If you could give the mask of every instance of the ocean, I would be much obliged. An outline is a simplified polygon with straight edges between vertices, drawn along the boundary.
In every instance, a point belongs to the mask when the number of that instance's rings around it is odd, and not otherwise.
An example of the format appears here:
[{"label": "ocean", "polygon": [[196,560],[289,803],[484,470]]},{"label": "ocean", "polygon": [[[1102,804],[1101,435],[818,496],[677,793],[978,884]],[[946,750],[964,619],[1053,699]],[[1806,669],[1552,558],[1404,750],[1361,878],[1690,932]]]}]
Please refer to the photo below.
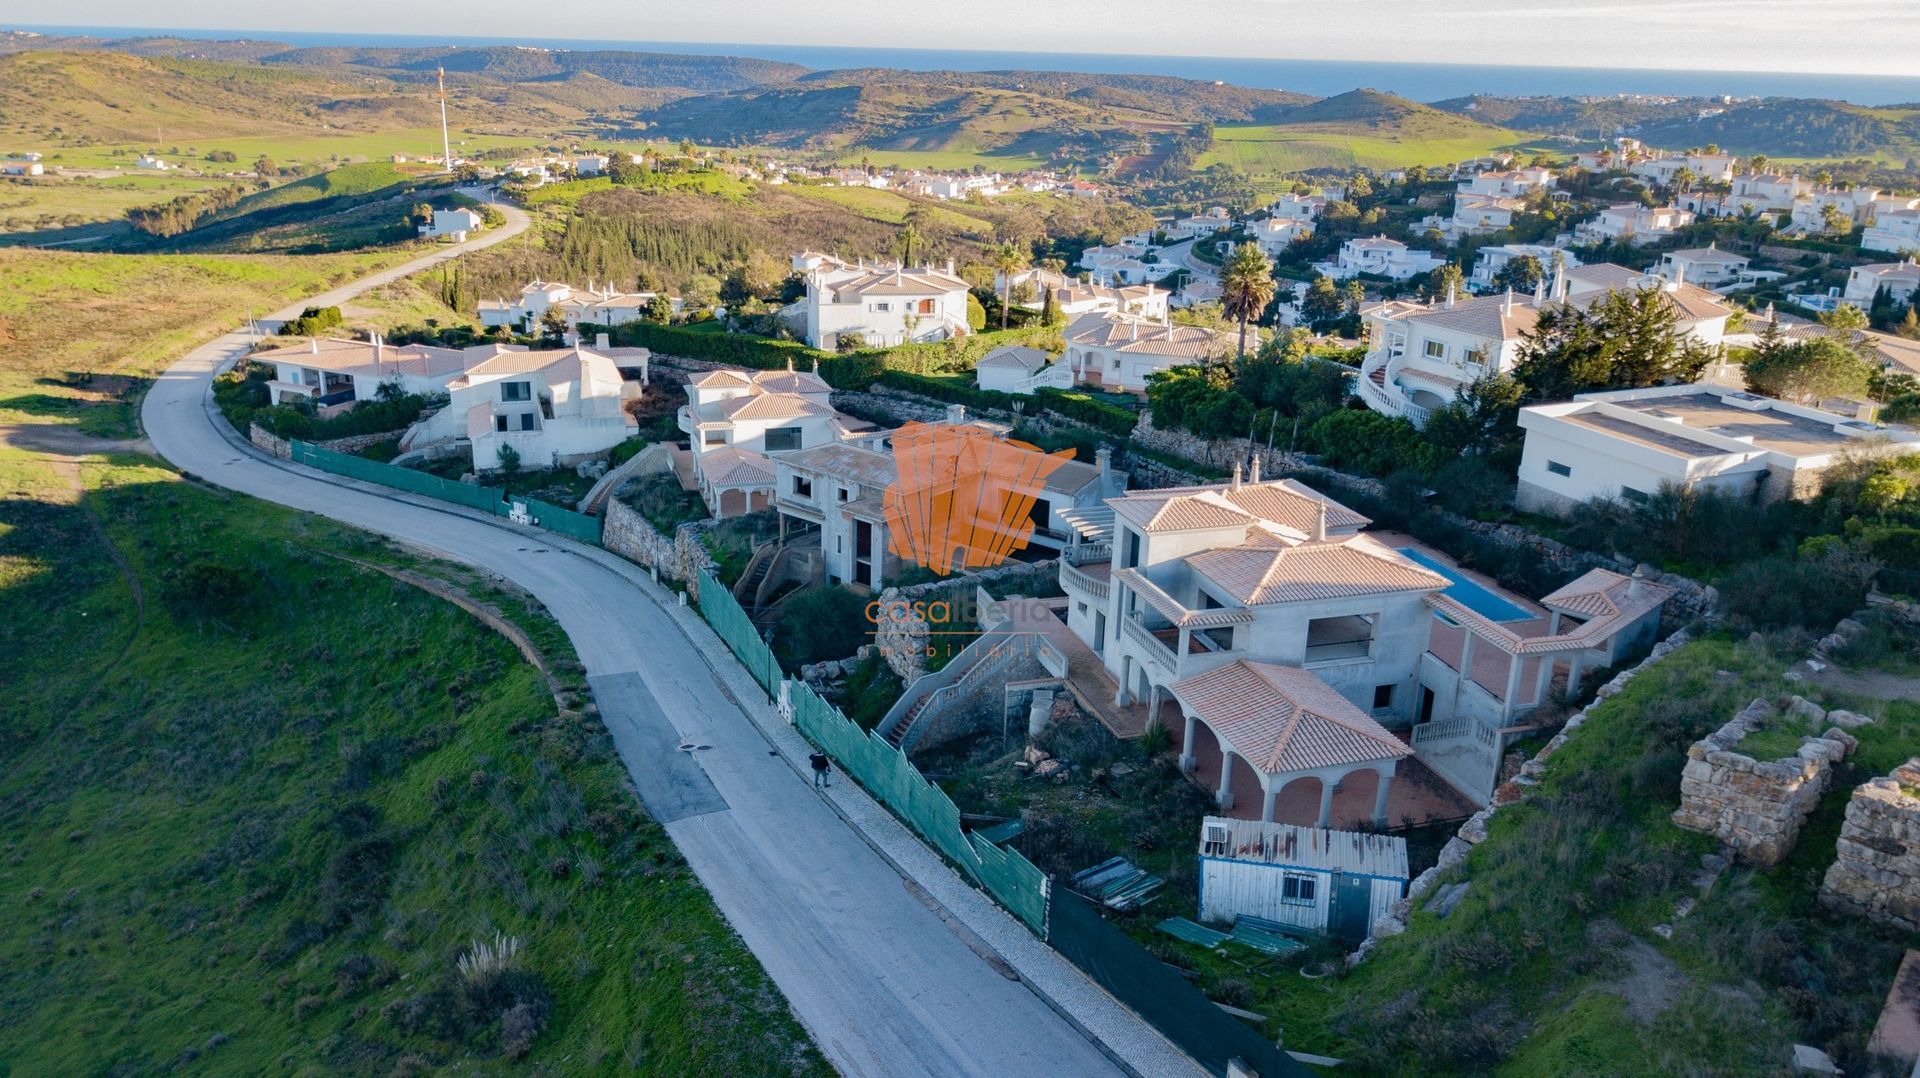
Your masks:
[{"label": "ocean", "polygon": [[790,62],[818,70],[859,67],[987,71],[1013,69],[1162,75],[1327,96],[1365,86],[1426,102],[1473,94],[1602,96],[1626,93],[1685,96],[1778,96],[1840,99],[1866,105],[1920,102],[1920,77],[1441,64],[996,51],[973,51],[731,43],[662,42],[498,36],[434,37],[396,34],[16,25],[10,28],[55,34],[107,37],[170,36],[212,40],[248,38],[306,46],[418,47],[458,45],[525,45],[578,50],[611,49],[702,55],[743,56]]}]

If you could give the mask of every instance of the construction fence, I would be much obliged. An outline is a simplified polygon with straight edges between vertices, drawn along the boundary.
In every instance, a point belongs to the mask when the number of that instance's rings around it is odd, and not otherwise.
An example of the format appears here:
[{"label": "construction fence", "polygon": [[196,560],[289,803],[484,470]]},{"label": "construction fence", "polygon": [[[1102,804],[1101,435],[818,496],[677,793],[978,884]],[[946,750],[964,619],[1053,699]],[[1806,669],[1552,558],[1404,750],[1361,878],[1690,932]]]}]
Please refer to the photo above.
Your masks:
[{"label": "construction fence", "polygon": [[1253,1028],[1228,1015],[1170,967],[1144,950],[1120,929],[1108,923],[1091,903],[1064,889],[1057,891],[1044,873],[1020,854],[962,829],[959,810],[946,793],[923,776],[905,754],[877,734],[863,730],[801,680],[786,681],[771,652],[733,596],[710,575],[703,573],[699,595],[702,615],[773,699],[783,697],[799,730],[928,843],[969,874],[975,882],[1061,954],[1212,1073],[1225,1075],[1232,1059],[1263,1078],[1304,1078],[1311,1073]]},{"label": "construction fence", "polygon": [[599,545],[601,534],[601,518],[575,512],[534,498],[508,494],[496,488],[454,481],[427,473],[326,449],[308,442],[293,439],[289,442],[291,461],[341,475],[527,522],[583,542]]}]

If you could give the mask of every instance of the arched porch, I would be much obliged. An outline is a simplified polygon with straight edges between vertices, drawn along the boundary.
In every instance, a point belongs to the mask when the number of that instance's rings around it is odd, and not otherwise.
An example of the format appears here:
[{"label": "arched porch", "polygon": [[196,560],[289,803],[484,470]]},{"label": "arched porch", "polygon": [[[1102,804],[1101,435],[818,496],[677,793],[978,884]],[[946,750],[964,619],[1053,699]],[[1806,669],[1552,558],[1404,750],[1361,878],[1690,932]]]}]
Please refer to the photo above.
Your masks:
[{"label": "arched porch", "polygon": [[1242,819],[1341,829],[1387,826],[1389,819],[1389,798],[1398,760],[1389,759],[1302,771],[1264,772],[1196,715],[1185,716],[1180,765],[1196,783],[1213,793],[1222,815]]}]

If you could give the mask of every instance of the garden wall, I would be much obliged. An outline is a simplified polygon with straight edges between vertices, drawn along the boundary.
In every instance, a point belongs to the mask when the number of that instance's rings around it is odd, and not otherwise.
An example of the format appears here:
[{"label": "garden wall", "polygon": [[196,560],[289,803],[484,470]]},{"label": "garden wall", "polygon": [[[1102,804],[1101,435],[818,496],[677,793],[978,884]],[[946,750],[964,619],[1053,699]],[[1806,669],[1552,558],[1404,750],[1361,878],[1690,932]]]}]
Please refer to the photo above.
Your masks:
[{"label": "garden wall", "polygon": [[615,497],[607,500],[602,510],[603,526],[601,542],[606,549],[654,571],[660,577],[684,586],[696,602],[699,598],[700,573],[713,570],[715,563],[699,537],[704,525],[711,526],[713,521],[695,521],[681,525],[672,538],[661,533],[641,514]]},{"label": "garden wall", "polygon": [[[331,440],[307,443],[337,453],[356,454],[372,445],[399,437],[405,430],[346,436]],[[281,459],[291,459],[291,444],[289,440],[278,437],[256,423],[249,423],[249,440],[257,447]]]},{"label": "garden wall", "polygon": [[[1777,865],[1791,851],[1800,829],[1831,781],[1832,767],[1854,748],[1854,739],[1836,727],[1819,736],[1806,736],[1795,755],[1764,762],[1736,751],[1743,740],[1766,724],[1782,721],[1781,709],[1768,700],[1758,698],[1717,731],[1692,745],[1682,774],[1680,807],[1672,814],[1673,823],[1684,829],[1714,835],[1733,848],[1742,861],[1761,866]],[[1785,718],[1809,722],[1824,720],[1826,712],[1795,696]]]},{"label": "garden wall", "polygon": [[1837,859],[1827,872],[1818,896],[1822,904],[1839,911],[1857,914],[1911,932],[1920,932],[1920,758],[1915,758],[1895,769],[1889,776],[1874,779],[1856,788],[1849,801],[1842,830],[1836,848]]}]

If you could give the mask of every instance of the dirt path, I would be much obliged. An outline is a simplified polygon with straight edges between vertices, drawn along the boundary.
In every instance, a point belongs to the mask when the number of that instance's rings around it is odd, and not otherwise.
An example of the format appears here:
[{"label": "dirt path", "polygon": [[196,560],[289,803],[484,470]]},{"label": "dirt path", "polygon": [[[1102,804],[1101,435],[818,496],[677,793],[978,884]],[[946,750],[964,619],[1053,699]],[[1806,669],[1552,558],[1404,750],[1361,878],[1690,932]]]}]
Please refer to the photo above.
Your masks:
[{"label": "dirt path", "polygon": [[1920,676],[1904,676],[1877,670],[1848,670],[1829,660],[1820,660],[1820,669],[1814,669],[1811,661],[1803,661],[1794,668],[1805,681],[1831,691],[1889,701],[1898,700],[1920,701]]}]

